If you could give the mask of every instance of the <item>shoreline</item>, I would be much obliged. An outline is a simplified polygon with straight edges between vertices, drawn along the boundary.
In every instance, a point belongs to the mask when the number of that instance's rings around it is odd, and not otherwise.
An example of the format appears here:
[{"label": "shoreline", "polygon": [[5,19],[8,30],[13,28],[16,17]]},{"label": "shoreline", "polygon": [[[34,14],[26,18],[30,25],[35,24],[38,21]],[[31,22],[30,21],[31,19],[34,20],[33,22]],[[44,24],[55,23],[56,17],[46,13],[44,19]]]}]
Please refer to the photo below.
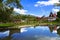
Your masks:
[{"label": "shoreline", "polygon": [[[60,26],[60,23],[50,22],[46,23],[36,23],[24,24],[17,24],[11,23],[13,24],[9,23],[9,26],[7,22],[7,24],[2,24],[2,27],[0,24],[0,29],[9,29],[9,28],[13,29],[16,28],[14,29],[19,28],[17,29],[24,27],[32,27],[41,26],[45,26],[54,25],[52,26],[56,25]],[[6,27],[6,25],[7,25],[7,26]]]},{"label": "shoreline", "polygon": [[[30,25],[17,25],[10,27],[0,27],[0,29],[4,28],[8,29],[6,28],[19,28],[30,27],[42,26],[48,26],[50,25],[48,24],[34,24]],[[52,26],[53,26],[53,24],[49,24]],[[54,25],[56,25],[55,23]]]}]

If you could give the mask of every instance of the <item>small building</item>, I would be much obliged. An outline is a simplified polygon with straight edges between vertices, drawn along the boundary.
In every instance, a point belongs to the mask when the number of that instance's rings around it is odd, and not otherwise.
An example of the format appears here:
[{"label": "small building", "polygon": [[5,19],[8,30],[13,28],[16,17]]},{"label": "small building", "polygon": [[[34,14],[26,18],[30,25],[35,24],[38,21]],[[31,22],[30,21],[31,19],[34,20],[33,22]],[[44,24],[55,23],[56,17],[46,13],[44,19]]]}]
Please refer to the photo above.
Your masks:
[{"label": "small building", "polygon": [[19,19],[14,19],[13,22],[16,23],[20,23],[22,21]]},{"label": "small building", "polygon": [[52,21],[56,20],[57,16],[55,12],[54,14],[51,12],[48,18],[48,21]]}]

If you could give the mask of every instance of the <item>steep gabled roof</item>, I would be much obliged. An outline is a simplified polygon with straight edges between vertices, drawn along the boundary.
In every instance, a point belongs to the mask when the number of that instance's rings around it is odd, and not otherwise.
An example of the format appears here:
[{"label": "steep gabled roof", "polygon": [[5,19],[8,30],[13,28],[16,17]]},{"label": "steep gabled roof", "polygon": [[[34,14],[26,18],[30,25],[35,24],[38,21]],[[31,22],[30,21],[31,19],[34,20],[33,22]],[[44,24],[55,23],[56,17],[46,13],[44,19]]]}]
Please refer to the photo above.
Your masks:
[{"label": "steep gabled roof", "polygon": [[53,13],[51,12],[49,16],[50,17],[54,17]]},{"label": "steep gabled roof", "polygon": [[56,17],[57,16],[55,12],[53,15],[52,11],[49,16],[50,17]]}]

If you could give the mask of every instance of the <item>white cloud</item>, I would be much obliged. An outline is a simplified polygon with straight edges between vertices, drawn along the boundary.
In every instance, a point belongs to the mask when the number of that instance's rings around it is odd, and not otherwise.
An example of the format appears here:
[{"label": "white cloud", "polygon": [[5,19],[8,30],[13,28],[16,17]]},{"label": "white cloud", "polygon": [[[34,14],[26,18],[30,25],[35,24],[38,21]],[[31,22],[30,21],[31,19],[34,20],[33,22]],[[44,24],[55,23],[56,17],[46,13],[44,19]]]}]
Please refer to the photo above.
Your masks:
[{"label": "white cloud", "polygon": [[25,14],[29,11],[23,9],[19,10],[21,9],[14,8],[14,11],[21,14]]},{"label": "white cloud", "polygon": [[33,5],[36,7],[38,7],[38,4]]},{"label": "white cloud", "polygon": [[53,7],[52,11],[54,12],[58,12],[60,10],[58,9],[54,9]]},{"label": "white cloud", "polygon": [[47,1],[37,1],[35,5],[33,6],[37,7],[41,5],[47,6],[50,5],[54,5],[56,3],[60,3],[59,0],[51,0]]},{"label": "white cloud", "polygon": [[42,17],[43,15],[44,14],[40,15],[37,15],[33,13],[29,13],[28,10],[20,9],[22,10],[15,8],[14,7],[14,11],[20,14],[28,15],[32,15],[38,17]]}]

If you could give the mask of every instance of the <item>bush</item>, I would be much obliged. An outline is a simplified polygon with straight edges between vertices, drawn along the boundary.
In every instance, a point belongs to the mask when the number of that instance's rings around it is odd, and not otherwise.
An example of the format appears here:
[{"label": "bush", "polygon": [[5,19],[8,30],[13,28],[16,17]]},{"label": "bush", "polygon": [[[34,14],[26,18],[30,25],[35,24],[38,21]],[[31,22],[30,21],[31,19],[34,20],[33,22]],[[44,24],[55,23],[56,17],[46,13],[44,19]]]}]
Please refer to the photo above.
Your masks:
[{"label": "bush", "polygon": [[60,18],[58,18],[57,17],[56,22],[60,22]]}]

